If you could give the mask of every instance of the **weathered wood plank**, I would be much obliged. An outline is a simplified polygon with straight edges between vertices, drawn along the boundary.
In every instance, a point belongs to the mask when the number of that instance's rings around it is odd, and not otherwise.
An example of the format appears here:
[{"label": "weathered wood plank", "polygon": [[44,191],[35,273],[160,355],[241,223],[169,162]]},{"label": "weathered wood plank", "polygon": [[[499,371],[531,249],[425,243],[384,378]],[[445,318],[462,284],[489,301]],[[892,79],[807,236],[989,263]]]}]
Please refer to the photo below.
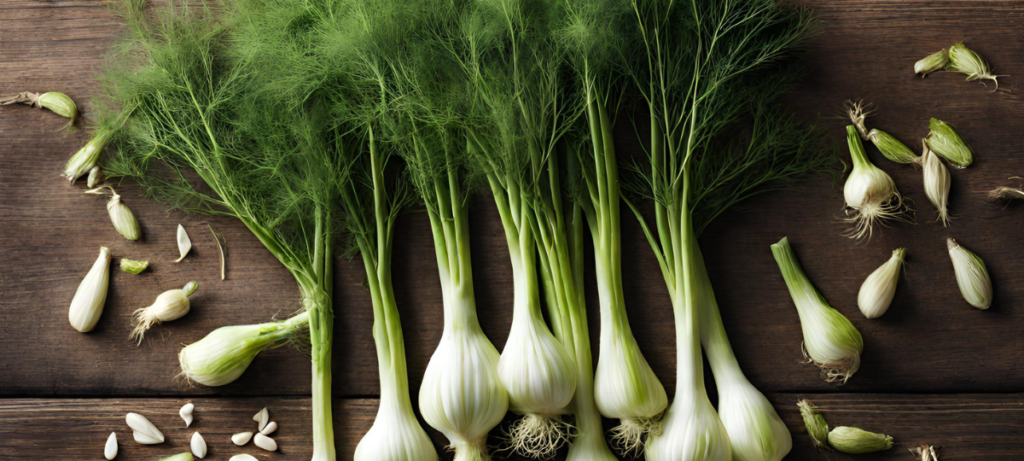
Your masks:
[{"label": "weathered wood plank", "polygon": [[[813,368],[799,363],[799,323],[767,246],[789,234],[810,275],[828,299],[863,331],[867,344],[863,368],[847,387],[852,391],[1019,391],[1024,372],[1023,286],[1014,282],[1023,271],[1020,206],[1004,209],[983,199],[986,190],[1024,171],[1019,134],[1024,128],[1024,107],[1016,90],[1024,55],[1020,24],[1024,14],[1020,1],[847,1],[809,1],[829,27],[813,41],[806,62],[811,74],[790,99],[804,116],[831,115],[845,98],[867,98],[881,107],[873,123],[914,146],[932,115],[954,123],[978,152],[976,165],[955,173],[951,207],[957,219],[949,230],[935,224],[916,171],[870,153],[917,205],[919,223],[882,230],[865,246],[840,237],[842,194],[822,178],[802,182],[792,190],[755,199],[710,227],[702,240],[728,328],[742,364],[754,382],[767,391],[826,391]],[[219,326],[285,316],[297,307],[297,294],[290,277],[240,224],[224,219],[208,220],[228,238],[228,282],[217,281],[217,253],[202,218],[166,212],[127,184],[120,190],[143,224],[145,237],[142,243],[125,242],[110,229],[101,199],[81,195],[82,186],[70,187],[57,176],[65,160],[87,137],[85,133],[58,134],[62,119],[25,107],[0,108],[0,275],[0,343],[7,359],[0,361],[0,395],[82,395],[259,394],[302,395],[308,392],[308,366],[301,353],[285,348],[266,352],[240,382],[220,389],[188,389],[175,381],[177,349]],[[100,2],[15,0],[0,4],[0,88],[4,93],[30,89],[65,91],[87,108],[102,54],[117,34],[117,22]],[[401,223],[394,263],[413,382],[416,386],[441,332],[441,300],[427,224],[423,215],[410,215]],[[636,225],[627,215],[623,226],[626,296],[641,346],[670,389],[674,363],[670,308],[654,261]],[[370,327],[371,315],[359,265],[339,260],[334,392],[339,396],[373,396],[378,390]],[[487,197],[475,200],[471,219],[478,300],[485,330],[499,347],[504,343],[511,316],[511,280],[500,225]],[[111,246],[116,257],[151,258],[153,271],[138,277],[115,272],[105,315],[94,333],[81,335],[67,327],[66,306],[101,244]],[[962,38],[990,59],[1012,93],[995,93],[950,73],[919,80],[909,71],[915,59]],[[960,300],[944,249],[944,237],[953,236],[987,260],[996,284],[996,304],[989,312],[975,311]],[[866,321],[856,312],[855,297],[861,280],[897,246],[908,246],[908,271],[890,313],[878,320]],[[158,293],[191,279],[201,282],[192,313],[184,319],[155,328],[141,348],[128,341],[130,311],[149,304]],[[175,265],[174,227],[184,222],[195,242],[194,255]],[[638,150],[627,128],[618,137],[624,153]],[[825,120],[840,141],[843,121]]]},{"label": "weathered wood plank", "polygon": [[[309,460],[312,443],[309,428],[309,400],[304,398],[199,398],[28,399],[0,399],[0,460],[32,459],[39,461],[78,459],[101,459],[104,443],[110,432],[117,432],[120,445],[119,460],[150,460],[189,450],[188,443],[193,431],[201,432],[209,447],[208,459],[224,459],[237,453],[248,453],[268,460]],[[1017,461],[1024,452],[1024,394],[984,395],[888,395],[772,394],[771,398],[793,433],[795,447],[786,460],[797,461],[828,459],[834,461],[865,459],[836,453],[817,453],[803,428],[795,403],[801,397],[815,402],[831,425],[852,425],[894,436],[894,449],[869,456],[873,460],[909,460],[908,448],[924,443],[941,446],[942,460]],[[371,399],[337,400],[334,408],[338,459],[350,460],[356,444],[372,423],[378,401]],[[270,410],[271,420],[279,422],[279,429],[272,436],[279,445],[280,452],[270,454],[253,446],[237,447],[230,442],[231,433],[255,430],[256,424],[251,418],[264,405]],[[137,412],[147,417],[165,434],[167,441],[162,445],[145,446],[135,443],[124,420],[126,412]],[[187,400],[195,403],[195,422],[188,430],[176,412]],[[428,430],[441,454],[445,440],[438,432]],[[500,443],[495,436],[491,444]]]}]

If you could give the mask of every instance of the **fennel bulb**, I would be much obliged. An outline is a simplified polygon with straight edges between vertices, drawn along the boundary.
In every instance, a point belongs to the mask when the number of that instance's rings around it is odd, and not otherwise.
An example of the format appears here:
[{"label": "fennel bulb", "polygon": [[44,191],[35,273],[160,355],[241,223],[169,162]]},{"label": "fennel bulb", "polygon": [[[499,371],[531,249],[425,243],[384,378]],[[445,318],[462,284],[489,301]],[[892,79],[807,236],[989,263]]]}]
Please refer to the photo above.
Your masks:
[{"label": "fennel bulb", "polygon": [[887,311],[893,299],[903,265],[905,252],[905,248],[898,248],[892,252],[890,259],[870,274],[863,283],[858,293],[858,306],[865,317],[871,319],[879,317]]},{"label": "fennel bulb", "polygon": [[187,345],[180,351],[178,357],[182,375],[189,381],[212,387],[221,386],[231,383],[240,377],[259,353],[289,338],[306,328],[309,320],[309,312],[304,312],[284,321],[250,325],[227,326],[216,329],[197,342]]},{"label": "fennel bulb", "polygon": [[80,332],[89,332],[95,327],[103,312],[109,285],[109,277],[111,258],[109,247],[101,247],[99,255],[90,270],[80,284],[71,302],[69,310],[69,321],[73,328]]},{"label": "fennel bulb", "polygon": [[130,335],[132,339],[138,338],[140,344],[145,334],[153,325],[168,321],[172,321],[181,318],[190,311],[190,304],[189,297],[198,287],[196,281],[191,281],[181,289],[174,289],[166,291],[157,296],[153,304],[147,307],[136,310],[132,316],[135,326]]},{"label": "fennel bulb", "polygon": [[[649,461],[694,461],[713,460],[778,461],[792,449],[791,435],[770,403],[742,374],[726,335],[697,238],[710,222],[734,204],[802,174],[823,169],[835,161],[820,145],[817,127],[809,127],[778,109],[775,102],[789,80],[778,64],[806,37],[812,22],[807,10],[789,9],[770,1],[710,1],[691,3],[630,1],[636,33],[630,40],[642,45],[640,54],[624,56],[630,67],[630,78],[650,113],[650,138],[639,141],[648,148],[650,163],[637,171],[640,181],[630,181],[637,193],[653,202],[653,225],[631,204],[657,259],[672,302],[675,318],[677,357],[677,392],[663,419],[660,433],[651,433],[645,450]],[[707,353],[719,392],[718,413],[708,399],[703,374],[702,345]]]},{"label": "fennel bulb", "polygon": [[947,123],[931,117],[929,124],[930,131],[924,141],[926,145],[930,150],[949,161],[958,168],[962,169],[967,167],[973,163],[974,155],[973,150],[959,134],[955,128]]},{"label": "fennel bulb", "polygon": [[882,170],[872,164],[867,157],[855,126],[849,125],[847,129],[847,140],[853,162],[853,168],[844,185],[844,196],[847,207],[853,210],[854,216],[846,220],[855,225],[846,235],[855,238],[870,237],[875,224],[885,220],[900,218],[904,206],[902,197],[899,193],[892,178]]},{"label": "fennel bulb", "polygon": [[838,451],[845,453],[856,454],[871,453],[886,450],[891,448],[893,444],[893,438],[888,435],[866,431],[859,428],[846,426],[840,426],[832,429],[828,434],[828,441],[830,446]]},{"label": "fennel bulb", "polygon": [[949,171],[940,158],[925,145],[923,154],[921,157],[922,161],[924,189],[929,200],[938,211],[938,220],[942,222],[944,227],[948,227],[951,219],[948,210],[948,197],[951,186],[951,177]]},{"label": "fennel bulb", "polygon": [[950,47],[948,51],[948,63],[945,68],[946,70],[966,74],[966,81],[983,80],[987,79],[995,82],[995,89],[998,89],[998,78],[1002,75],[995,75],[991,73],[991,69],[986,60],[961,42]]},{"label": "fennel bulb", "polygon": [[943,49],[917,61],[914,66],[914,72],[924,78],[930,73],[944,69],[947,65],[949,61],[949,56],[946,48]]},{"label": "fennel bulb", "polygon": [[991,306],[993,295],[993,286],[986,265],[982,259],[960,245],[951,238],[947,240],[948,251],[954,268],[957,284],[964,299],[973,306],[979,309],[987,309]]},{"label": "fennel bulb", "polygon": [[827,382],[836,382],[843,385],[860,367],[860,356],[863,351],[863,339],[860,333],[846,317],[828,305],[824,298],[815,288],[805,274],[786,237],[770,247],[782,274],[799,315],[804,339],[803,346],[805,355],[809,361],[821,368],[821,377]]}]

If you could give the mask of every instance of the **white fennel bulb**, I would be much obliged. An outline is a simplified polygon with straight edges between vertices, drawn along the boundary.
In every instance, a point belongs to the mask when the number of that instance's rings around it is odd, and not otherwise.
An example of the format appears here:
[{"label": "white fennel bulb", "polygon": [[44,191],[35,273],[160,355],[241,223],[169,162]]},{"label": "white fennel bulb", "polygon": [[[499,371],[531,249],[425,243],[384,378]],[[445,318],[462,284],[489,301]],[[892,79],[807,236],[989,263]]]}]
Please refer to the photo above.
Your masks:
[{"label": "white fennel bulb", "polygon": [[947,246],[954,268],[957,284],[965,300],[973,306],[979,309],[987,309],[991,306],[993,295],[993,288],[990,276],[983,260],[972,252],[962,247],[951,237],[947,242]]},{"label": "white fennel bulb", "polygon": [[572,358],[546,325],[540,308],[539,285],[532,231],[527,227],[519,231],[507,230],[514,277],[514,312],[511,330],[498,364],[498,374],[508,394],[510,410],[523,416],[507,430],[511,450],[523,456],[534,458],[550,458],[569,437],[569,427],[559,416],[568,412],[577,384],[577,377]]},{"label": "white fennel bulb", "polygon": [[847,207],[852,210],[853,215],[847,220],[855,225],[846,235],[854,238],[870,237],[875,224],[892,219],[904,219],[902,215],[904,207],[903,199],[890,176],[870,162],[867,157],[856,127],[850,124],[847,128],[847,139],[853,162],[853,168],[844,185],[844,197]]},{"label": "white fennel bulb", "polygon": [[544,458],[550,457],[569,437],[569,426],[561,420],[560,415],[567,413],[576,388],[576,374],[572,360],[543,323],[538,310],[537,316],[531,315],[514,321],[508,340],[498,362],[498,372],[508,394],[510,410],[525,417],[514,423],[508,431],[513,450],[525,456]]},{"label": "white fennel bulb", "polygon": [[808,360],[821,368],[821,377],[828,382],[845,383],[860,367],[860,356],[863,351],[863,339],[860,333],[847,318],[829,305],[808,279],[787,239],[783,238],[771,248],[798,312],[804,339],[803,348]]},{"label": "white fennel bulb", "polygon": [[705,393],[695,395],[677,395],[661,420],[661,433],[650,433],[645,449],[646,461],[730,461],[732,457],[732,450],[729,436],[726,429]]},{"label": "white fennel bulb", "polygon": [[197,289],[196,281],[191,281],[181,289],[172,289],[160,294],[152,305],[136,310],[132,315],[135,326],[129,337],[133,339],[137,338],[140,345],[146,331],[147,331],[155,324],[178,319],[187,314],[190,309],[190,302],[188,297]]},{"label": "white fennel bulb", "polygon": [[502,420],[508,408],[508,396],[497,372],[499,353],[483,333],[474,314],[467,322],[455,321],[446,315],[446,327],[439,345],[429,361],[419,393],[420,410],[427,423],[445,435],[456,454],[455,459],[459,461],[489,460],[486,439],[489,431]]},{"label": "white fennel bulb", "polygon": [[259,353],[281,341],[304,329],[309,320],[309,312],[304,312],[287,320],[260,324],[220,327],[198,341],[184,347],[179,354],[179,362],[182,375],[189,381],[212,387],[229,384],[240,377]]},{"label": "white fennel bulb", "polygon": [[382,385],[382,396],[376,417],[371,428],[360,441],[355,450],[353,461],[438,461],[438,456],[431,441],[417,420],[407,396],[404,403],[395,398],[384,398]]},{"label": "white fennel bulb", "polygon": [[69,322],[78,332],[89,332],[95,327],[102,314],[109,285],[109,276],[111,259],[110,250],[106,247],[101,247],[99,255],[89,272],[80,284],[72,300],[69,311]]},{"label": "white fennel bulb", "polygon": [[889,260],[869,275],[860,288],[858,295],[858,306],[865,317],[871,319],[879,317],[887,311],[893,299],[899,279],[904,260],[905,248],[900,248],[893,251]]}]

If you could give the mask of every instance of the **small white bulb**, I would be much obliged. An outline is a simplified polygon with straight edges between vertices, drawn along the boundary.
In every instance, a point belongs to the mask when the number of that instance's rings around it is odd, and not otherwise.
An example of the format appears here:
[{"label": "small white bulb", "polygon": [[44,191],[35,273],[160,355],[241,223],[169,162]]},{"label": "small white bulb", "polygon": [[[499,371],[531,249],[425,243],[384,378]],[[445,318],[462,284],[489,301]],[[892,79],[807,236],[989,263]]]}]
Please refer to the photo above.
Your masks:
[{"label": "small white bulb", "polygon": [[973,306],[979,309],[987,309],[991,306],[993,295],[992,283],[984,261],[973,253],[960,246],[954,239],[950,238],[946,242],[953,265],[958,286],[965,300]]},{"label": "small white bulb", "polygon": [[136,310],[133,316],[135,327],[130,335],[132,339],[138,338],[140,344],[144,335],[154,324],[179,319],[188,313],[190,309],[189,295],[193,293],[197,287],[196,282],[191,281],[184,288],[169,290],[159,295],[154,303],[150,306]]},{"label": "small white bulb", "polygon": [[69,311],[69,323],[80,332],[89,332],[95,327],[102,314],[108,289],[111,258],[110,249],[101,246],[99,256],[86,276],[80,284],[71,303]]},{"label": "small white bulb", "polygon": [[893,251],[889,260],[869,275],[862,285],[858,294],[858,306],[865,317],[871,319],[879,317],[885,313],[892,302],[899,279],[905,253],[905,248],[900,248]]},{"label": "small white bulb", "polygon": [[204,439],[199,432],[195,432],[192,436],[190,443],[192,454],[196,457],[201,459],[205,457],[207,453],[207,445]]},{"label": "small white bulb", "polygon": [[274,421],[270,421],[266,426],[266,427],[259,432],[264,435],[269,435],[276,431],[277,427],[278,429],[278,424]]}]

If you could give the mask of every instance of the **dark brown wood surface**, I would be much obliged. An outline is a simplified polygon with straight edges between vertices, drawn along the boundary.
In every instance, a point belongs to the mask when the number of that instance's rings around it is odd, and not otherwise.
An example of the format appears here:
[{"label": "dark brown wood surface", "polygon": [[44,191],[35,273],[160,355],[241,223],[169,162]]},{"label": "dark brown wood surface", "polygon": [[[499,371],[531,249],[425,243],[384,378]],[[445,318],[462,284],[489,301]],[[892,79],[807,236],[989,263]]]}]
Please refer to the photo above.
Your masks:
[{"label": "dark brown wood surface", "polygon": [[[905,448],[921,441],[943,446],[943,459],[1024,459],[1024,338],[1024,257],[1024,207],[990,202],[984,194],[997,185],[1016,185],[1006,177],[1024,174],[1024,101],[1018,79],[1024,74],[1024,1],[818,0],[799,2],[813,7],[828,26],[813,40],[805,61],[809,75],[787,99],[804,118],[820,117],[841,144],[845,122],[836,113],[844,99],[864,99],[878,105],[878,114],[868,122],[916,148],[931,116],[953,123],[976,151],[976,162],[969,169],[953,171],[952,228],[942,228],[923,193],[920,171],[886,161],[869,145],[869,156],[890,174],[917,210],[917,224],[882,229],[865,245],[842,237],[842,192],[826,178],[810,178],[789,190],[755,198],[721,218],[700,238],[729,333],[747,377],[772,397],[796,436],[791,460],[818,459],[801,428],[792,403],[803,396],[817,400],[831,422],[891,433],[901,445],[883,458],[909,458]],[[120,431],[123,459],[149,459],[174,452],[169,445],[152,450],[129,443],[122,415],[133,409],[160,415],[162,428],[177,427],[176,409],[187,399],[202,403],[198,429],[210,433],[211,453],[236,453],[222,440],[266,404],[282,423],[282,452],[267,459],[301,459],[309,453],[308,414],[309,364],[301,352],[286,347],[265,352],[239,381],[221,388],[187,387],[177,378],[177,350],[217,327],[286,316],[299,307],[292,278],[237,221],[172,213],[143,198],[131,183],[118,188],[143,225],[144,241],[127,243],[109,225],[103,199],[82,195],[83,185],[70,186],[58,176],[67,158],[88,138],[84,131],[61,133],[62,118],[23,106],[0,108],[0,459],[97,459],[107,432]],[[87,113],[102,55],[118,34],[118,23],[99,0],[0,0],[0,95],[22,91],[62,91],[73,97]],[[370,327],[372,316],[361,265],[339,258],[336,285],[337,322],[334,375],[340,459],[347,459],[373,417],[378,384]],[[813,366],[801,364],[799,322],[768,246],[788,234],[808,274],[831,304],[849,317],[866,338],[862,370],[842,389],[821,383]],[[403,217],[396,245],[395,275],[413,386],[417,386],[441,332],[441,298],[426,216],[414,214]],[[671,310],[656,263],[631,216],[623,216],[625,294],[632,323],[642,349],[672,392],[675,360]],[[493,204],[481,195],[472,208],[472,248],[479,309],[485,332],[501,348],[511,319],[512,286],[504,239]],[[151,259],[152,270],[135,277],[114,269],[106,310],[94,333],[78,334],[67,323],[67,305],[101,245],[110,247],[116,258]],[[1002,77],[999,91],[946,72],[919,79],[911,71],[915,60],[961,39],[988,59]],[[865,320],[856,309],[856,293],[864,278],[898,246],[908,248],[907,269],[890,312],[878,320]],[[959,296],[945,246],[951,236],[986,260],[995,283],[995,303],[989,311],[974,310]],[[130,312],[189,280],[200,282],[190,315],[154,328],[140,347],[128,340]],[[194,243],[193,253],[178,265],[174,229],[179,222],[187,228]],[[227,239],[227,281],[219,281],[219,257],[206,221]],[[623,153],[637,150],[625,129],[617,139]],[[187,433],[176,429],[173,448],[186,449]]]}]

